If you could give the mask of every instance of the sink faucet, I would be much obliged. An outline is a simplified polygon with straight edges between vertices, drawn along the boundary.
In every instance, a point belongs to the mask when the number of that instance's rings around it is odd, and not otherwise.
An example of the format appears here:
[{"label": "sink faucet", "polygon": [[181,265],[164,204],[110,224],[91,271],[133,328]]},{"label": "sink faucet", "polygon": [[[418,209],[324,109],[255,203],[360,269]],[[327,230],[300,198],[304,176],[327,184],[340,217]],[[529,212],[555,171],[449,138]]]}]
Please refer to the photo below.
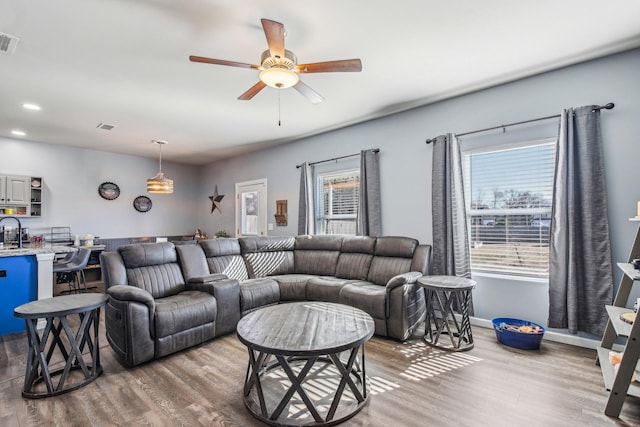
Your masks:
[{"label": "sink faucet", "polygon": [[18,232],[17,236],[18,242],[18,248],[22,248],[23,244],[22,239],[22,228],[20,220],[16,217],[11,216],[8,216],[0,218],[0,222],[1,222],[6,219],[13,219],[17,221],[18,225]]}]

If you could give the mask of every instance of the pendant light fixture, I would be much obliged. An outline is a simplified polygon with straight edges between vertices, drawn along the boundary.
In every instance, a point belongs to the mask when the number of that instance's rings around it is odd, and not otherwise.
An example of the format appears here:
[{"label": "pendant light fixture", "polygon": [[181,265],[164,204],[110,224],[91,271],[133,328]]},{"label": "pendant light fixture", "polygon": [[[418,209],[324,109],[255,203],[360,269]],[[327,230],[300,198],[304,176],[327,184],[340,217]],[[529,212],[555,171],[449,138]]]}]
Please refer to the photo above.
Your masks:
[{"label": "pendant light fixture", "polygon": [[158,140],[153,140],[152,142],[159,145],[160,154],[159,155],[159,173],[153,177],[147,180],[147,190],[149,193],[162,194],[172,194],[174,188],[173,184],[173,180],[166,178],[162,170],[162,146],[168,144],[168,141]]}]

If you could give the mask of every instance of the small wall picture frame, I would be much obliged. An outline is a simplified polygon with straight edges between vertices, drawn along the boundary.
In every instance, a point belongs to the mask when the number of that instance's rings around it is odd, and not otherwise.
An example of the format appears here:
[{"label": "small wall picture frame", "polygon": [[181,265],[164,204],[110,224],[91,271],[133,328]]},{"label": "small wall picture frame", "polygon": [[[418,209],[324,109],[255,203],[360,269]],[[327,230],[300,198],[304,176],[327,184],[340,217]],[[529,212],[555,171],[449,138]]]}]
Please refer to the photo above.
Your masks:
[{"label": "small wall picture frame", "polygon": [[98,186],[98,191],[99,195],[104,199],[109,200],[114,200],[118,198],[120,194],[120,190],[118,185],[114,183],[110,182],[104,182]]},{"label": "small wall picture frame", "polygon": [[144,213],[150,211],[152,207],[152,202],[150,198],[146,196],[139,196],[134,199],[133,204],[133,205],[136,210],[136,211]]}]

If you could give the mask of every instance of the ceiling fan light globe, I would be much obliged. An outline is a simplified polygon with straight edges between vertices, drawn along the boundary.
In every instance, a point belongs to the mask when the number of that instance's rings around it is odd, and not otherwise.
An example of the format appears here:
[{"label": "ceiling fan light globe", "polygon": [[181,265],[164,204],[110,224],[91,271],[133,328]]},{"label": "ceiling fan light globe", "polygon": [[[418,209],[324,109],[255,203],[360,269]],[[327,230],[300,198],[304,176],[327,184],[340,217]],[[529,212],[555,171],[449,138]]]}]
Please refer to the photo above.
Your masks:
[{"label": "ceiling fan light globe", "polygon": [[298,74],[293,71],[286,68],[273,67],[264,70],[260,72],[259,77],[262,82],[271,87],[283,89],[291,87],[298,83],[299,79]]}]

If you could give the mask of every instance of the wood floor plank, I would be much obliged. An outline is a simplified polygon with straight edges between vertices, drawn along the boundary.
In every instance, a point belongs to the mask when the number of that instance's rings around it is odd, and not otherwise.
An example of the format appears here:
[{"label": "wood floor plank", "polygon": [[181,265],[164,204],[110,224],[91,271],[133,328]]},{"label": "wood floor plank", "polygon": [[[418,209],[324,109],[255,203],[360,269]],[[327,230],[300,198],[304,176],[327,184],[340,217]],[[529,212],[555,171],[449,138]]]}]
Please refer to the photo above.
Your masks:
[{"label": "wood floor plank", "polygon": [[[366,344],[366,368],[369,380],[370,400],[360,413],[341,426],[467,426],[471,427],[532,426],[640,426],[640,398],[626,398],[619,420],[603,414],[608,394],[604,387],[599,367],[594,365],[596,351],[545,341],[538,351],[516,350],[498,343],[492,330],[473,327],[475,347],[469,352],[452,353],[428,347],[418,335],[405,343],[376,337]],[[104,313],[101,313],[100,349],[104,373],[91,384],[64,395],[38,400],[23,399],[21,395],[26,359],[26,335],[22,333],[0,337],[0,426],[175,426],[263,426],[245,408],[242,399],[242,387],[248,359],[247,350],[233,334],[132,369],[119,364],[107,343],[104,333]],[[320,392],[327,386],[319,383],[316,389]]]}]

